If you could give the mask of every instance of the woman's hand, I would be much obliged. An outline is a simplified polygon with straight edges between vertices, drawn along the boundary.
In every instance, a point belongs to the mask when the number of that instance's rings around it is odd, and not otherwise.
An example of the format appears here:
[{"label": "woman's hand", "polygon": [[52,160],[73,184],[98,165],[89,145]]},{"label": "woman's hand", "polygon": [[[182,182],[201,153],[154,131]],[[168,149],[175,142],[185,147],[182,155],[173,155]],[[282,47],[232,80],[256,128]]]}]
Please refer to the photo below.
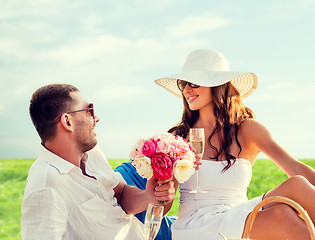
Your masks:
[{"label": "woman's hand", "polygon": [[199,170],[199,166],[202,165],[201,158],[199,155],[195,155],[195,159],[194,163],[195,167],[194,165],[195,170]]}]

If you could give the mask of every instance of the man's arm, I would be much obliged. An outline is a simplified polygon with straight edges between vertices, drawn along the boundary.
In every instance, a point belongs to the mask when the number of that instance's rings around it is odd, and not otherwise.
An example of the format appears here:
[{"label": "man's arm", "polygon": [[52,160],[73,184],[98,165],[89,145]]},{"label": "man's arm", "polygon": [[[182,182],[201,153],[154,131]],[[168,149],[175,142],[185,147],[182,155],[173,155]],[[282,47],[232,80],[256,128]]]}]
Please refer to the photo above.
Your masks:
[{"label": "man's arm", "polygon": [[21,220],[21,234],[23,240],[28,239],[56,239],[60,240],[64,234],[66,230],[67,224],[67,209],[62,198],[57,194],[54,190],[45,188],[31,193],[24,197],[23,202],[21,208],[22,215]]},{"label": "man's arm", "polygon": [[142,190],[136,187],[121,183],[121,181],[114,189],[115,193],[115,197],[116,197],[119,203],[126,213],[131,214],[135,214],[143,211],[147,209],[148,203],[154,203],[158,204],[158,201],[173,201],[175,194],[174,182],[171,180],[161,180],[157,181],[152,178],[147,181],[146,189]]}]

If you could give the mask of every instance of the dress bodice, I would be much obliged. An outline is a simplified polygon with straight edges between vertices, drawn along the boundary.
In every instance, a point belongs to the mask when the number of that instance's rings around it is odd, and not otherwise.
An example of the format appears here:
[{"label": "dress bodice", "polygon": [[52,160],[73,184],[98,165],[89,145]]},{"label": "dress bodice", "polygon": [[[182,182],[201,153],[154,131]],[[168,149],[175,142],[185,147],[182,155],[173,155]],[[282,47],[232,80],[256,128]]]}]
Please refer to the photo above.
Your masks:
[{"label": "dress bodice", "polygon": [[190,179],[180,185],[180,191],[181,195],[180,200],[183,209],[183,203],[190,205],[190,209],[195,205],[196,209],[206,205],[212,205],[229,204],[233,205],[247,200],[247,188],[250,182],[252,173],[251,165],[249,161],[245,159],[237,159],[235,163],[227,170],[223,172],[223,169],[227,161],[218,162],[216,161],[202,160],[202,164],[199,171],[199,184],[202,190],[206,190],[206,193],[190,193],[188,192],[196,188],[197,183],[196,178],[198,173],[197,170]]},{"label": "dress bodice", "polygon": [[202,160],[202,164],[199,171],[199,184],[202,190],[206,190],[206,193],[189,193],[196,188],[196,182],[197,172],[185,182],[180,185],[180,203],[178,215],[178,219],[173,223],[172,227],[173,239],[188,240],[192,239],[199,240],[206,240],[210,239],[217,240],[221,240],[222,236],[218,233],[223,233],[229,239],[240,239],[242,235],[245,221],[248,215],[261,200],[262,196],[257,197],[250,200],[247,199],[247,189],[250,183],[252,174],[251,163],[246,159],[239,158],[230,168],[225,171],[222,170],[228,161],[217,162],[217,161]]}]

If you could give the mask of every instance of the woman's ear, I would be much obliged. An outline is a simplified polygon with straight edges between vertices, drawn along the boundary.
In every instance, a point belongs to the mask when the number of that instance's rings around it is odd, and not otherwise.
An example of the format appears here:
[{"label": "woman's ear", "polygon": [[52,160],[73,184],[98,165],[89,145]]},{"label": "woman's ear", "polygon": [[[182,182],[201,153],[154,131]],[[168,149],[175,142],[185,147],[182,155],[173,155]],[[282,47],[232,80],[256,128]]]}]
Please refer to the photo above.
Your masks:
[{"label": "woman's ear", "polygon": [[66,131],[71,131],[72,133],[73,129],[73,123],[71,117],[71,115],[66,113],[62,115],[60,121],[60,122],[62,126]]}]

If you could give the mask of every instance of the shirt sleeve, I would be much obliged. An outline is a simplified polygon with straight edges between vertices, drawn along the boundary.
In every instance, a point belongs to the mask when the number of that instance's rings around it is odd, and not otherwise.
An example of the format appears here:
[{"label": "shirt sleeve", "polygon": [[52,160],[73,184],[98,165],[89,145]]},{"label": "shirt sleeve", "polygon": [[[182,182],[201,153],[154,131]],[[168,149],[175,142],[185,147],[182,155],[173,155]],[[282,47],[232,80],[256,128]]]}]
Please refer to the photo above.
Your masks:
[{"label": "shirt sleeve", "polygon": [[59,194],[52,189],[45,188],[33,192],[25,196],[21,208],[22,215],[21,220],[21,234],[23,240],[38,239],[61,240],[66,231],[67,225],[67,217],[68,213],[67,208],[63,200]]}]

